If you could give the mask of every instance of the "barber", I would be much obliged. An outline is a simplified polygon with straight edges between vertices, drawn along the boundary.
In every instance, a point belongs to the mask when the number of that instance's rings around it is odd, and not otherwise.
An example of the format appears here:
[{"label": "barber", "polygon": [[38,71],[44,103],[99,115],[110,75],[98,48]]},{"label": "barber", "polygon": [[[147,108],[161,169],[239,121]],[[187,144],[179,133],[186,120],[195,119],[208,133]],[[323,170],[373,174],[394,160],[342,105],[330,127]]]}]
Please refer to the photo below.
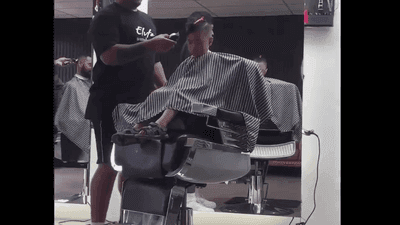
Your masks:
[{"label": "barber", "polygon": [[91,88],[85,117],[91,120],[94,126],[98,157],[97,161],[98,167],[91,181],[91,224],[104,224],[115,178],[117,174],[111,166],[110,159],[112,147],[111,137],[116,131],[113,124],[112,111],[119,103],[127,103],[136,104],[144,101],[154,88],[154,84],[162,84],[156,86],[163,86],[166,82],[164,71],[160,62],[155,62],[155,54],[169,51],[177,43],[169,39],[169,35],[165,34],[157,35],[155,26],[150,16],[136,9],[141,4],[141,0],[117,0],[96,14],[92,21],[88,33],[97,57],[97,62],[93,70],[93,79],[94,83]]}]

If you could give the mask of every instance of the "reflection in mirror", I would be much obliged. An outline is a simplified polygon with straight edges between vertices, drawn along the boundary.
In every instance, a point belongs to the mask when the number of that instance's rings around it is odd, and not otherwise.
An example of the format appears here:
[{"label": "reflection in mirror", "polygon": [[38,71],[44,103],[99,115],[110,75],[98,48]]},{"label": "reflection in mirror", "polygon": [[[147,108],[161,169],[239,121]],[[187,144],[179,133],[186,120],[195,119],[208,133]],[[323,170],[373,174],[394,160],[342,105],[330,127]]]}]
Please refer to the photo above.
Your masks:
[{"label": "reflection in mirror", "polygon": [[90,18],[84,19],[54,19],[54,71],[53,99],[54,125],[53,129],[54,153],[54,198],[55,202],[64,203],[69,203],[86,204],[88,199],[89,181],[90,140],[91,126],[89,120],[84,119],[84,114],[89,94],[89,89],[92,83],[91,78],[92,63],[90,42],[86,39],[86,33],[90,23]]},{"label": "reflection in mirror", "polygon": [[[294,217],[301,217],[301,141],[302,95],[303,77],[301,68],[303,57],[304,25],[302,0],[282,1],[209,1],[205,0],[195,1],[179,1],[182,5],[172,1],[152,0],[149,4],[149,15],[153,17],[159,33],[169,33],[177,32],[181,34],[177,45],[173,50],[160,56],[167,78],[171,76],[183,60],[190,55],[185,49],[186,36],[185,31],[186,18],[194,11],[208,11],[213,17],[213,25],[214,39],[210,51],[215,52],[231,53],[257,62],[263,75],[270,85],[274,112],[277,120],[267,122],[261,125],[264,131],[258,135],[271,140],[258,146],[251,154],[251,169],[248,174],[240,178],[225,182],[210,184],[204,187],[193,190],[188,189],[188,205],[196,211],[255,214]],[[288,154],[283,154],[275,144],[286,144],[291,138],[285,139],[286,134],[279,131],[275,124],[284,123],[286,119],[290,120],[295,136],[295,145]]]},{"label": "reflection in mirror", "polygon": [[[261,125],[258,144],[250,155],[250,172],[236,179],[189,188],[183,205],[191,208],[195,211],[276,215],[295,217],[301,217],[301,133],[298,137],[298,132],[301,127],[301,112],[302,80],[301,67],[303,56],[304,27],[303,22],[303,0],[249,0],[243,1],[233,0],[185,0],[150,0],[148,4],[148,14],[152,17],[157,28],[157,34],[180,33],[178,44],[169,52],[159,56],[168,80],[180,63],[188,57],[184,48],[187,37],[185,29],[186,18],[194,11],[208,11],[214,19],[212,52],[220,52],[234,54],[257,62],[260,69],[271,89],[271,99],[275,114],[275,120],[267,121]],[[56,132],[55,145],[55,200],[61,202],[70,202],[85,203],[88,192],[88,156],[84,150],[73,153],[62,148],[63,133]],[[54,60],[60,57],[75,58],[91,55],[90,42],[85,38],[91,19],[56,19],[54,26]],[[176,195],[176,200],[182,198],[182,187],[174,187],[170,193],[165,194],[165,190],[156,187],[151,182],[139,185],[131,179],[124,184],[131,198],[135,198],[135,188],[146,187],[141,191],[152,190],[152,195],[159,194],[158,200]],[[55,67],[55,90],[62,91],[61,83],[66,83],[72,79],[77,71],[76,64],[71,64],[64,67]],[[193,151],[186,155],[188,160],[198,160],[201,155],[205,156],[208,152],[199,150],[195,155]],[[292,126],[293,133],[289,131],[282,132],[276,125],[284,121]],[[113,0],[94,0],[94,5],[102,3],[100,8],[109,5]],[[176,172],[176,177],[185,178],[184,170]],[[136,210],[125,209],[126,214]],[[134,201],[128,201],[125,207],[130,208],[129,203]],[[206,142],[198,144],[210,146]],[[132,150],[126,154],[135,154]],[[226,139],[221,131],[222,139]],[[189,140],[185,144],[190,145]],[[170,185],[167,181],[165,186]]]}]

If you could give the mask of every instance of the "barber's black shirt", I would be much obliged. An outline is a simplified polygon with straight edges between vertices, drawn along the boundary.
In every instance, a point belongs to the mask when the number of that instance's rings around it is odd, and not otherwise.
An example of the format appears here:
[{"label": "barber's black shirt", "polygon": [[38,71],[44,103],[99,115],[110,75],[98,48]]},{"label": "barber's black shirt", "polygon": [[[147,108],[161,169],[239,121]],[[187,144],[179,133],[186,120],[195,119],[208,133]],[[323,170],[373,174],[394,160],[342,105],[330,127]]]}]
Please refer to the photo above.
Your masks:
[{"label": "barber's black shirt", "polygon": [[94,83],[90,90],[90,95],[85,117],[88,119],[110,119],[111,113],[117,104],[122,103],[129,103],[133,104],[143,102],[154,88],[154,76],[155,52],[149,53],[142,58],[124,65],[118,66],[108,66],[103,63],[100,58],[101,54],[116,44],[133,44],[153,38],[156,34],[156,28],[151,17],[142,12],[129,10],[123,7],[117,3],[113,3],[103,9],[95,15],[89,28],[88,35],[93,45],[97,57],[97,61],[93,70],[93,79]]}]

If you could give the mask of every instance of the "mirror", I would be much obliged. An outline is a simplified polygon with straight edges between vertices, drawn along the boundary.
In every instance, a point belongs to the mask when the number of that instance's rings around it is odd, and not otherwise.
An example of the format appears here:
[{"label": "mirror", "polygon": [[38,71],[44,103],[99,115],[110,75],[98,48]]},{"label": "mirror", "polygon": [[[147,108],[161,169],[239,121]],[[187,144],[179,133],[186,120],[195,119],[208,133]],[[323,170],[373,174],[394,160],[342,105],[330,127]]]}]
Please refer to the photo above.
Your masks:
[{"label": "mirror", "polygon": [[[149,3],[148,14],[153,18],[156,25],[158,34],[178,32],[181,34],[178,44],[174,49],[160,57],[167,78],[173,73],[182,60],[179,56],[186,40],[185,31],[186,18],[194,11],[207,11],[213,16],[214,24],[214,42],[210,49],[214,52],[221,52],[235,54],[253,60],[262,57],[267,63],[266,77],[281,80],[295,85],[302,97],[303,76],[301,68],[303,57],[304,27],[303,12],[303,0],[297,0],[286,1],[258,0],[240,1],[234,0],[212,1],[208,0],[188,1],[180,1],[151,0]],[[257,163],[258,170],[266,171],[262,193],[265,200],[265,209],[258,213],[252,212],[245,204],[248,200],[249,186],[252,182],[250,175],[229,183],[209,184],[204,188],[197,188],[196,193],[205,199],[216,204],[215,212],[273,215],[292,217],[301,217],[301,140],[297,145],[297,150],[294,156],[287,158],[269,161],[268,166],[261,161]],[[291,104],[295,104],[294,97],[282,96],[279,100]],[[256,162],[252,159],[252,170],[256,168]]]},{"label": "mirror", "polygon": [[[209,11],[214,18],[214,41],[211,51],[235,54],[252,60],[260,57],[265,59],[268,69],[265,76],[294,84],[302,97],[302,76],[301,68],[303,57],[304,26],[303,13],[304,4],[303,0],[196,0],[148,0],[148,14],[153,18],[159,34],[164,33],[171,34],[179,31],[181,35],[177,46],[168,53],[160,56],[161,61],[167,78],[173,73],[181,61],[180,53],[186,38],[184,30],[184,25],[188,16],[195,11]],[[268,164],[260,163],[256,166],[266,172],[263,192],[268,203],[272,207],[289,209],[283,212],[283,216],[294,217],[301,217],[301,141],[297,145],[298,149],[295,155],[288,158],[277,160],[270,160]],[[84,154],[75,157],[70,167],[66,167],[68,163],[64,162],[61,146],[61,136],[55,138],[55,163],[54,176],[55,180],[54,193],[55,202],[81,203],[87,203],[84,196],[88,194],[89,170],[89,163],[90,155]],[[81,2],[89,2],[90,11],[80,18],[54,19],[54,60],[60,57],[77,58],[82,55],[91,56],[92,52],[90,43],[86,38],[86,33],[89,27],[94,10],[92,6],[101,1],[104,7],[114,1],[88,0]],[[227,183],[211,184],[204,188],[195,190],[205,199],[216,203],[216,212],[235,213],[247,213],[228,209],[227,205],[241,204],[248,201],[249,183],[249,177]],[[64,67],[55,67],[55,81],[62,81],[64,84],[73,78],[76,71],[76,65],[72,65]],[[63,90],[59,85],[54,85],[54,91]],[[276,214],[265,212],[259,214],[280,215],[278,210]],[[57,163],[62,164],[58,168]],[[255,162],[252,167],[256,167]]]},{"label": "mirror", "polygon": [[[89,88],[91,84],[90,76],[91,74],[91,44],[86,38],[86,33],[91,20],[90,18],[56,18],[54,21],[54,34],[53,38],[54,50],[53,57],[58,65],[54,65],[53,100],[53,117],[56,125],[53,130],[54,140],[54,200],[58,203],[67,203],[86,204],[89,188],[90,135],[91,129],[89,121],[84,119],[84,111],[87,100]],[[79,59],[79,63],[75,61]],[[64,57],[68,59],[60,58]]]}]

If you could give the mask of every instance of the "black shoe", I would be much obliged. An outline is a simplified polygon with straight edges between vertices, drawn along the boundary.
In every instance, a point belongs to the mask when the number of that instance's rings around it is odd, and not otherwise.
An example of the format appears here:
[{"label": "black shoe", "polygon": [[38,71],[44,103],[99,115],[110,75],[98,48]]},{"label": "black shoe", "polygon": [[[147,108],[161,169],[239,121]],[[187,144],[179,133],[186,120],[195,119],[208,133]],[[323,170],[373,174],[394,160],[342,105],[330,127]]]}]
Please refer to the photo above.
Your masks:
[{"label": "black shoe", "polygon": [[120,132],[118,132],[111,137],[112,142],[120,146],[124,146],[133,144],[138,143],[139,143],[136,137],[134,136],[138,134],[139,130],[131,129],[125,129],[124,131]]},{"label": "black shoe", "polygon": [[151,122],[150,124],[149,122],[149,126],[144,127],[140,129],[139,133],[135,135],[136,138],[145,139],[150,139],[163,140],[169,138],[168,134],[167,133],[167,128],[164,128],[160,126],[156,123],[155,122]]}]

